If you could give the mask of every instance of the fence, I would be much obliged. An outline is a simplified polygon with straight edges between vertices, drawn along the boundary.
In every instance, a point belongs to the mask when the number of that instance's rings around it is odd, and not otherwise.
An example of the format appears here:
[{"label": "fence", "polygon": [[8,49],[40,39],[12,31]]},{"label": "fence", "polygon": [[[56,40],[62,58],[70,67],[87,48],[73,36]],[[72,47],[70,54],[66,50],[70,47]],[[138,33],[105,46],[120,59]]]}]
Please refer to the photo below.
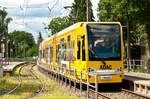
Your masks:
[{"label": "fence", "polygon": [[[58,80],[59,84],[63,84],[63,79],[65,82],[66,87],[67,85],[67,78],[69,81],[69,86],[71,89],[71,81],[73,81],[75,90],[76,90],[76,83],[79,82],[80,86],[80,93],[82,96],[82,86],[84,83],[87,87],[87,99],[88,99],[90,95],[89,94],[89,87],[94,88],[95,90],[95,99],[98,99],[98,76],[95,72],[94,74],[92,73],[88,73],[90,72],[85,73],[81,71],[76,71],[78,70],[72,69],[70,67],[70,63],[66,61],[63,61],[62,64],[62,66],[58,66],[50,65],[49,70],[51,71],[50,73],[51,77],[52,77],[56,80]],[[95,85],[90,84],[89,77],[90,76],[94,76],[95,78]],[[83,76],[86,76],[87,77],[86,81],[84,80],[83,82]],[[70,74],[73,72],[73,75]],[[38,65],[39,66],[40,66],[39,62]],[[68,64],[68,69],[67,67]],[[62,82],[59,81],[61,80]]]},{"label": "fence", "polygon": [[128,60],[130,61],[125,60],[124,62],[124,65],[128,72],[130,71],[137,72],[146,72],[146,67],[147,69],[146,65],[146,61],[144,60],[136,60],[132,59],[134,60]]}]

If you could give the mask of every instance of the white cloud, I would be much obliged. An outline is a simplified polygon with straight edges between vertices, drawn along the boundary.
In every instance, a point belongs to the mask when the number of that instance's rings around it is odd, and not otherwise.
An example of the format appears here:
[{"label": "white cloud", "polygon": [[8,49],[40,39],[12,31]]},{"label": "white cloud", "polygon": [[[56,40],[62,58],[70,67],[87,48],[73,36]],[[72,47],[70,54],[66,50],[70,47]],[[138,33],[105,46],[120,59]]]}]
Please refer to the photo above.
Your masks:
[{"label": "white cloud", "polygon": [[[57,0],[0,0],[0,5],[7,8],[8,16],[12,17],[13,19],[13,20],[9,25],[9,32],[11,32],[15,30],[24,30],[32,33],[35,39],[37,39],[38,35],[38,32],[42,32],[42,36],[43,34],[44,38],[46,38],[48,34],[48,32],[44,30],[45,25],[47,25],[50,21],[53,18],[59,16],[63,16],[68,14],[70,10],[66,10],[62,7],[67,6],[71,6],[74,0],[59,0],[56,2]],[[91,0],[91,1],[93,5],[94,15],[97,19],[96,14],[97,4],[99,0]],[[48,8],[49,5],[49,8],[52,8],[51,13]],[[28,7],[27,5],[28,2]]]},{"label": "white cloud", "polygon": [[96,22],[98,20],[97,15],[98,2],[101,0],[91,0],[93,7],[92,7],[95,19],[96,19]]},{"label": "white cloud", "polygon": [[23,20],[24,19],[19,19],[15,17],[13,17],[13,21],[9,24],[9,32],[14,32],[12,31],[17,30],[26,31],[32,33],[36,41],[38,37],[38,33],[41,32],[44,38],[47,38],[48,34],[49,33],[44,30],[46,24],[47,25],[48,24],[50,20],[48,22],[48,19],[44,17],[43,18],[39,17],[33,18],[26,18]]}]

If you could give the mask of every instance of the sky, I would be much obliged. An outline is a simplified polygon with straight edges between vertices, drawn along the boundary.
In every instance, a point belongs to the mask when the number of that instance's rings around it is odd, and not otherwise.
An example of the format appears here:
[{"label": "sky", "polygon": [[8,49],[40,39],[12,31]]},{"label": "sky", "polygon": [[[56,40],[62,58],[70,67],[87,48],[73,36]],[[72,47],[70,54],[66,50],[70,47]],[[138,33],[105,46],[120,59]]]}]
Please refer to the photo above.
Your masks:
[{"label": "sky", "polygon": [[[64,6],[71,6],[74,0],[0,0],[0,6],[2,7],[6,7],[6,11],[8,12],[8,16],[13,18],[13,20],[9,25],[9,32],[13,32],[15,30],[19,30],[26,31],[32,33],[35,39],[36,42],[37,40],[39,31],[40,32],[41,32],[44,39],[45,39],[50,35],[50,31],[45,30],[44,28],[47,26],[51,19],[55,17],[68,15],[70,11],[69,9],[64,9]],[[98,4],[99,0],[91,0],[93,6],[92,10],[93,8],[94,15],[97,21],[97,15],[96,11],[97,7],[97,2]]]}]

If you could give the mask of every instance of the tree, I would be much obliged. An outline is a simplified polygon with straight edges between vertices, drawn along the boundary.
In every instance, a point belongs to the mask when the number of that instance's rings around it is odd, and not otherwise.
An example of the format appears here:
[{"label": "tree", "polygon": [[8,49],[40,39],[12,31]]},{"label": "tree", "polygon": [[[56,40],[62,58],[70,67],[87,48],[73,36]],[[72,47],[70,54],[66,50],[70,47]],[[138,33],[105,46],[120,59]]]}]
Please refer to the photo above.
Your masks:
[{"label": "tree", "polygon": [[[6,52],[5,55],[6,53],[5,57],[6,55],[8,59],[8,52],[7,54],[8,50],[8,43],[7,45],[8,39],[8,25],[12,20],[12,18],[8,17],[7,16],[8,13],[6,11],[4,7],[2,10],[0,8],[0,32],[1,30],[0,35],[0,39],[2,39],[2,37],[5,37],[5,47],[6,45],[5,50]],[[1,42],[0,40],[0,44],[1,46]]]},{"label": "tree", "polygon": [[[74,16],[76,17],[76,22],[86,21],[86,0],[74,0],[74,2],[72,8],[71,15],[70,15],[71,19],[73,18],[71,16]],[[93,21],[94,21],[94,17],[92,9],[92,4],[89,0],[89,4],[90,6],[89,7],[90,17],[91,15],[90,20]]]},{"label": "tree", "polygon": [[70,20],[68,16],[63,16],[65,17],[57,17],[52,19],[49,24],[47,28],[46,26],[46,29],[50,30],[52,35],[58,32],[67,27],[71,25],[70,22]]},{"label": "tree", "polygon": [[[150,0],[101,0],[98,4],[98,10],[97,8],[99,20],[102,21],[120,21],[124,27],[127,23],[128,20],[130,24],[130,31],[134,31],[130,34],[135,33],[133,35],[137,39],[140,37],[136,36],[136,34],[139,35],[146,36],[141,34],[145,33],[149,26],[150,21],[147,21],[150,19],[149,14],[150,16],[150,10],[148,9],[150,4]],[[130,41],[134,41],[136,40],[132,40]],[[131,42],[134,43],[136,42]],[[142,30],[139,30],[140,29]]]},{"label": "tree", "polygon": [[[32,34],[24,31],[15,31],[9,34],[10,42],[9,43],[10,47],[9,52],[11,48],[13,51],[13,56],[23,58],[24,56],[24,51],[26,51],[26,53],[29,49],[33,49],[31,48],[36,45]],[[29,53],[28,56],[30,56]]]},{"label": "tree", "polygon": [[[39,32],[39,36],[37,42],[37,48],[39,48],[40,44],[43,40],[43,38],[41,34],[41,32]],[[38,51],[38,50],[37,49],[37,51]]]},{"label": "tree", "polygon": [[28,58],[29,57],[38,56],[38,49],[37,45],[34,45],[32,48],[28,49],[26,54]]},{"label": "tree", "polygon": [[[145,38],[145,34],[147,34],[147,38],[149,49],[149,54],[150,52],[150,20],[149,22],[150,18],[150,0],[100,0],[99,4],[98,5],[98,14],[99,20],[104,21],[119,21],[124,25],[126,25],[126,23],[130,24],[129,27],[130,33],[132,37],[130,37],[131,41],[133,41],[132,44],[137,44],[133,42],[135,42],[140,39],[141,40],[140,43],[143,41],[141,38]],[[138,37],[141,36],[142,34],[142,37]]]}]

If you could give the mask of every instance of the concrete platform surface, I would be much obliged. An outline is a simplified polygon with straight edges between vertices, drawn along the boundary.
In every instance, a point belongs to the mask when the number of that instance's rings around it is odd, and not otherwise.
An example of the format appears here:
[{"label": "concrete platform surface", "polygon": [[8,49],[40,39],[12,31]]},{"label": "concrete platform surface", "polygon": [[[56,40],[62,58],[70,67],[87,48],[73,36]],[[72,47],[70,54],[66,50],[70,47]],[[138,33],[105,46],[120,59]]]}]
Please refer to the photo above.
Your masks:
[{"label": "concrete platform surface", "polygon": [[142,73],[134,72],[125,72],[124,79],[131,80],[129,79],[136,80],[150,80],[150,74],[146,73]]},{"label": "concrete platform surface", "polygon": [[24,63],[26,62],[9,62],[9,64],[3,66],[4,73],[5,72],[9,72],[13,71],[14,68],[19,65]]}]

